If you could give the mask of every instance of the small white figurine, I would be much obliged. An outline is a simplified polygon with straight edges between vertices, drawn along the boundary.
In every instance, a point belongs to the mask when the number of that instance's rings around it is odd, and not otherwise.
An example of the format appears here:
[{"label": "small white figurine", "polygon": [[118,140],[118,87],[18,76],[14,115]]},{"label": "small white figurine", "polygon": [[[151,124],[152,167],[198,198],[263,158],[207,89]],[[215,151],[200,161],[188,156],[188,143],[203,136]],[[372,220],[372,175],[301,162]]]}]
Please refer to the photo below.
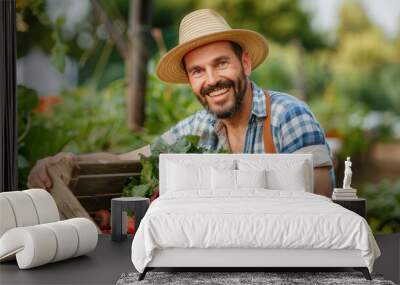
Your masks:
[{"label": "small white figurine", "polygon": [[351,168],[352,164],[351,160],[350,162],[350,157],[347,157],[347,160],[345,162],[344,181],[343,179],[343,189],[352,189],[350,185],[351,184],[352,172]]}]

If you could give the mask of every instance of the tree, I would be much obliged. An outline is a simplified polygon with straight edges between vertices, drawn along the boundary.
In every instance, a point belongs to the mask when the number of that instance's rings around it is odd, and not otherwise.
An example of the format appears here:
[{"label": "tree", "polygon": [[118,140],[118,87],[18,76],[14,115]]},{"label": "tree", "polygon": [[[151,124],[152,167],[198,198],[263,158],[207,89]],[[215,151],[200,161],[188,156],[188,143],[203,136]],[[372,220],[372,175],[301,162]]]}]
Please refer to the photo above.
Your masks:
[{"label": "tree", "polygon": [[351,0],[344,3],[341,8],[339,14],[339,19],[340,19],[337,30],[337,34],[338,38],[340,38],[349,33],[357,33],[374,28],[365,10],[361,5],[359,1],[355,0]]},{"label": "tree", "polygon": [[399,113],[400,107],[400,102],[397,98],[399,87],[395,79],[399,74],[399,69],[400,59],[397,55],[396,47],[395,43],[385,37],[384,33],[370,21],[367,14],[364,9],[358,1],[352,1],[344,4],[341,9],[337,35],[337,48],[335,52],[332,66],[335,74],[335,83],[339,92],[343,95],[362,102],[372,110],[390,110]]},{"label": "tree", "polygon": [[116,45],[121,56],[124,60],[125,64],[125,74],[128,84],[127,88],[128,108],[128,127],[134,131],[139,131],[143,129],[145,119],[144,112],[144,107],[147,73],[147,64],[149,56],[147,50],[147,45],[146,32],[148,32],[150,21],[151,9],[152,5],[150,0],[130,0],[129,15],[129,27],[127,31],[127,42],[122,36],[118,29],[114,25],[98,0],[90,0],[93,6],[99,19],[105,26],[111,38]]}]

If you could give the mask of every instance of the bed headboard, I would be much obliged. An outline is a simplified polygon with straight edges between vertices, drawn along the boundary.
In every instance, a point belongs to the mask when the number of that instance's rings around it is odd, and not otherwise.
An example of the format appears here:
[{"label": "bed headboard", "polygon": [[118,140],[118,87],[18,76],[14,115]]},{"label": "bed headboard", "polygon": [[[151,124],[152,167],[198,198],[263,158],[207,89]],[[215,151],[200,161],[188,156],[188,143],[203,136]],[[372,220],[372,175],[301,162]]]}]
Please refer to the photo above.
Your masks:
[{"label": "bed headboard", "polygon": [[281,179],[287,174],[293,172],[294,166],[300,163],[304,165],[304,177],[306,184],[306,191],[313,193],[313,159],[312,154],[161,154],[159,161],[159,181],[160,195],[167,193],[168,177],[167,171],[169,162],[191,166],[217,165],[222,160],[225,162],[231,162],[236,166],[249,164],[258,165],[262,165],[263,168],[274,169],[284,174]]}]

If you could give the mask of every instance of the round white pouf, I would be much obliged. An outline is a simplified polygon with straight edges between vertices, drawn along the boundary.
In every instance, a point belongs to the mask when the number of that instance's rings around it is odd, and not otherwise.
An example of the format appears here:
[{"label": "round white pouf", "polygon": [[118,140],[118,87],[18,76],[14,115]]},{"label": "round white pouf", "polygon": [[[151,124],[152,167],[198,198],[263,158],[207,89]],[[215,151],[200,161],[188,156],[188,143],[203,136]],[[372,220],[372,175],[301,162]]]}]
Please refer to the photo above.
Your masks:
[{"label": "round white pouf", "polygon": [[95,249],[98,239],[97,229],[93,222],[85,218],[76,218],[74,219],[26,227],[19,227],[8,230],[0,239],[0,261],[10,260],[16,257],[18,265],[20,269],[26,269],[39,266],[48,263],[55,262],[85,254]]},{"label": "round white pouf", "polygon": [[74,256],[74,257],[85,254],[95,249],[97,245],[98,239],[98,234],[97,229],[94,223],[88,219],[84,218],[75,218],[64,221],[74,226],[78,234],[78,248]]},{"label": "round white pouf", "polygon": [[0,240],[0,260],[16,254],[17,263],[20,269],[26,269],[39,266],[51,262],[56,254],[57,246],[56,237],[52,230],[41,225],[34,226],[13,228],[5,233]]},{"label": "round white pouf", "polygon": [[12,191],[8,192],[2,192],[0,195],[4,197],[9,201],[14,213],[17,227],[20,227],[36,225],[39,223],[38,215],[32,200],[29,195],[21,191]]},{"label": "round white pouf", "polygon": [[0,238],[6,232],[10,229],[15,228],[16,226],[16,222],[13,210],[8,199],[0,195]]},{"label": "round white pouf", "polygon": [[55,262],[73,257],[78,249],[78,234],[73,226],[65,221],[56,222],[41,225],[48,228],[52,230],[56,236],[57,244],[57,250],[55,256],[51,262]]},{"label": "round white pouf", "polygon": [[33,202],[37,212],[39,220],[39,224],[49,223],[61,220],[60,219],[58,209],[55,202],[53,198],[46,190],[42,189],[31,189],[27,190],[22,191],[29,195]]}]

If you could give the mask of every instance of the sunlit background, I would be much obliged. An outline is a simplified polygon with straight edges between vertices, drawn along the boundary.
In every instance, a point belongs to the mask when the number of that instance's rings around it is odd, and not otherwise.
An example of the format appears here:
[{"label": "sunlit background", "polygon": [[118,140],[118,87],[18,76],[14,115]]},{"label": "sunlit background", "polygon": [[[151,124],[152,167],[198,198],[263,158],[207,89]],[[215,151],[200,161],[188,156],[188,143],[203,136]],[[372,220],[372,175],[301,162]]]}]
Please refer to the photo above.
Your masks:
[{"label": "sunlit background", "polygon": [[[375,232],[400,232],[400,2],[395,0],[387,1],[295,0],[258,1],[242,0],[190,0],[149,1],[144,10],[135,11],[134,0],[17,0],[17,47],[19,162],[19,188],[26,188],[26,176],[37,160],[64,151],[83,153],[103,151],[117,153],[130,151],[146,144],[180,120],[202,108],[188,86],[165,85],[154,76],[154,67],[161,54],[176,45],[179,21],[187,13],[198,8],[212,8],[224,16],[233,28],[255,29],[266,37],[270,46],[270,56],[251,76],[263,88],[287,92],[307,102],[324,129],[334,154],[338,187],[342,184],[345,157],[351,156],[353,163],[353,186],[359,190],[359,196],[367,198],[369,223]],[[129,63],[138,46],[144,47],[144,69]],[[129,109],[127,103],[132,94],[132,88],[145,90],[132,100],[144,99],[145,104]],[[149,20],[140,22],[141,15]],[[142,74],[145,80],[138,80]]]}]

